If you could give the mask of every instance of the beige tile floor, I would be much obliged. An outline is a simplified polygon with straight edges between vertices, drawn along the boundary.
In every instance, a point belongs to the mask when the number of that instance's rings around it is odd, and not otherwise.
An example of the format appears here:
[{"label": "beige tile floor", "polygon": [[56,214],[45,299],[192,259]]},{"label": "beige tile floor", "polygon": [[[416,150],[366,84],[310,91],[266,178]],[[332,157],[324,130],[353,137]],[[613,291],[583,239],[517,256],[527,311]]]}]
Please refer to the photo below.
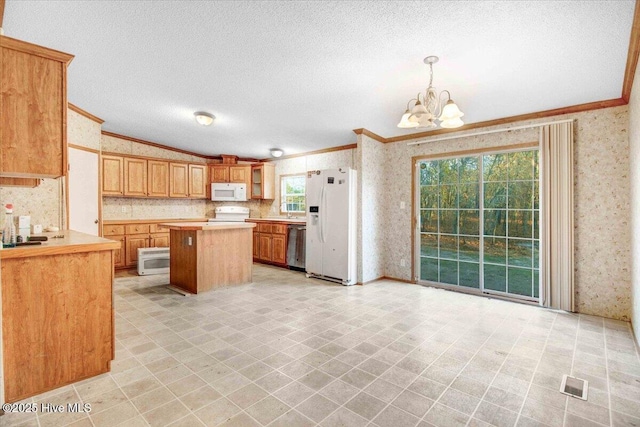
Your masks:
[{"label": "beige tile floor", "polygon": [[[362,426],[397,427],[408,426],[537,426],[640,426],[640,363],[628,323],[596,317],[561,313],[530,306],[383,280],[366,286],[344,287],[321,281],[306,279],[302,273],[255,265],[254,284],[223,289],[187,298],[166,290],[167,276],[125,277],[116,279],[115,287],[117,351],[110,373],[29,399],[27,403],[91,403],[91,413],[37,414],[8,414],[0,418],[1,426],[162,426]],[[589,398],[586,402],[558,393],[563,373],[570,373],[590,381]]]}]

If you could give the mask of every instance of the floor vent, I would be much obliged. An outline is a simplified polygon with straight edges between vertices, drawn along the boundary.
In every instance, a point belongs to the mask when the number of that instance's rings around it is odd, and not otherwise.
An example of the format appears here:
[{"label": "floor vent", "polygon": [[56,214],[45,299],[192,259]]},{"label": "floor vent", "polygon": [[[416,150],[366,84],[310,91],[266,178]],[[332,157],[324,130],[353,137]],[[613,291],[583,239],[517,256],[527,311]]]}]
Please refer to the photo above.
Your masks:
[{"label": "floor vent", "polygon": [[566,375],[564,374],[560,390],[560,392],[579,399],[587,400],[588,388],[588,381]]}]

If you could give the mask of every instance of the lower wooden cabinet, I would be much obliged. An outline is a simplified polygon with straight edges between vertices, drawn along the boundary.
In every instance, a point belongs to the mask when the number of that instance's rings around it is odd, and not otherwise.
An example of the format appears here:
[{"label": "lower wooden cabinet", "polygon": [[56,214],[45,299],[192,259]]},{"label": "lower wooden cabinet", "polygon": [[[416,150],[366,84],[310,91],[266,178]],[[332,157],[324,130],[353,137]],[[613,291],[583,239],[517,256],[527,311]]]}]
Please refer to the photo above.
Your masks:
[{"label": "lower wooden cabinet", "polygon": [[114,251],[114,268],[122,268],[126,266],[126,262],[125,255],[126,251],[125,246],[125,235],[119,235],[117,236],[109,236],[110,239],[120,242],[120,248]]},{"label": "lower wooden cabinet", "polygon": [[[113,240],[119,241],[121,245],[119,250],[114,251],[114,266],[116,269],[121,268],[131,268],[137,266],[139,248],[158,247],[170,247],[170,233],[166,229],[159,227],[157,223],[133,223],[129,224],[105,225],[103,229],[103,237]],[[171,220],[161,221],[164,222],[171,222]]]},{"label": "lower wooden cabinet", "polygon": [[287,249],[287,233],[288,229],[286,224],[279,223],[259,222],[254,230],[254,240],[253,245],[254,261],[279,265],[286,266],[287,261],[286,257]]},{"label": "lower wooden cabinet", "polygon": [[[52,255],[26,255],[12,259],[3,258],[1,263],[2,287],[2,323],[4,358],[4,402],[14,402],[109,371],[114,352],[114,331],[112,307],[113,289],[112,241],[108,243],[111,247],[104,249],[104,241],[94,244],[87,239],[88,235],[83,235],[81,240],[72,243],[74,232],[65,230],[65,240],[70,241],[68,249],[63,246],[53,247],[59,252]],[[58,253],[65,250],[70,253]]]},{"label": "lower wooden cabinet", "polygon": [[145,248],[149,247],[149,235],[129,235],[125,236],[126,248],[126,267],[136,267],[138,259],[137,250],[140,248]]}]

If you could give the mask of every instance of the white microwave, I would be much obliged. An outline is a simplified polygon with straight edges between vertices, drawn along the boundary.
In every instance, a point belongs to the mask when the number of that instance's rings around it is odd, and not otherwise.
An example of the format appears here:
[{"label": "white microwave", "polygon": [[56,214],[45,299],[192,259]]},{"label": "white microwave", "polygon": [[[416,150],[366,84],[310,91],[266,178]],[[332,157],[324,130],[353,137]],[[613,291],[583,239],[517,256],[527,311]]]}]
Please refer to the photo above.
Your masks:
[{"label": "white microwave", "polygon": [[246,184],[238,183],[211,183],[211,201],[245,201],[249,199],[247,199]]}]

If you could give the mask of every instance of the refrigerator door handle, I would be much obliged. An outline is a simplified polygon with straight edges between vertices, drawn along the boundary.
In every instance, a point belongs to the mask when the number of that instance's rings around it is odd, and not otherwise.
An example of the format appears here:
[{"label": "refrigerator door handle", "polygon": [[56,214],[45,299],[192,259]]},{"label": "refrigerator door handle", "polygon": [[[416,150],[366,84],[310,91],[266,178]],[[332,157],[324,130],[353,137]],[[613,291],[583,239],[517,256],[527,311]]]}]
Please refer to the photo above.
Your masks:
[{"label": "refrigerator door handle", "polygon": [[324,185],[321,189],[320,200],[320,208],[319,223],[320,241],[325,244],[324,227],[324,218],[326,214],[324,211],[325,207],[325,188]]}]

